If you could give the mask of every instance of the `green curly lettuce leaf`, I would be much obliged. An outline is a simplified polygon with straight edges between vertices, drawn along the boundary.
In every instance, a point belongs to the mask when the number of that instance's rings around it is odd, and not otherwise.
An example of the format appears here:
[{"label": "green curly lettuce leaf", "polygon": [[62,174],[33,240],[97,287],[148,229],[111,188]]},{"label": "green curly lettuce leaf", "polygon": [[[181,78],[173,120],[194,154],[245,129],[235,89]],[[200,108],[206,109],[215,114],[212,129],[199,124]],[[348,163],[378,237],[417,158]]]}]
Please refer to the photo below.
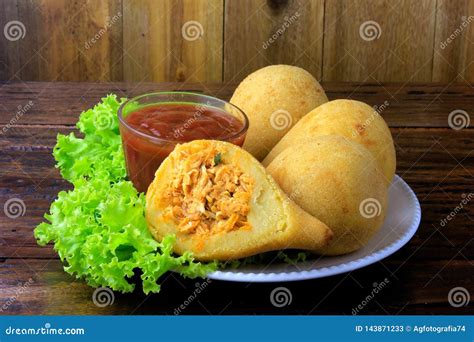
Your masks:
[{"label": "green curly lettuce leaf", "polygon": [[218,267],[217,262],[204,264],[199,262],[195,262],[190,252],[180,256],[173,255],[174,236],[165,237],[160,243],[154,240],[147,228],[144,215],[145,201],[144,194],[140,194],[126,178],[125,164],[118,127],[117,110],[122,100],[118,101],[115,95],[109,95],[93,108],[82,113],[77,126],[85,138],[78,138],[72,133],[66,136],[59,133],[53,154],[63,177],[75,185],[72,191],[61,191],[51,206],[49,214],[44,215],[47,221],[39,224],[35,230],[35,236],[40,246],[52,242],[62,261],[66,272],[84,280],[92,287],[107,286],[117,291],[126,292],[134,291],[135,284],[129,281],[136,271],[140,271],[143,289],[145,293],[160,291],[158,280],[167,271],[174,270],[187,277],[204,277]]},{"label": "green curly lettuce leaf", "polygon": [[107,174],[111,182],[126,178],[126,173],[124,157],[119,130],[117,112],[120,105],[125,99],[117,100],[116,95],[109,95],[93,108],[83,112],[76,126],[84,136],[84,138],[76,137],[74,133],[67,135],[58,134],[57,139],[57,143],[53,151],[53,156],[57,162],[57,166],[60,170],[62,176],[67,180],[73,183],[78,179],[84,177],[88,178],[99,172]]}]

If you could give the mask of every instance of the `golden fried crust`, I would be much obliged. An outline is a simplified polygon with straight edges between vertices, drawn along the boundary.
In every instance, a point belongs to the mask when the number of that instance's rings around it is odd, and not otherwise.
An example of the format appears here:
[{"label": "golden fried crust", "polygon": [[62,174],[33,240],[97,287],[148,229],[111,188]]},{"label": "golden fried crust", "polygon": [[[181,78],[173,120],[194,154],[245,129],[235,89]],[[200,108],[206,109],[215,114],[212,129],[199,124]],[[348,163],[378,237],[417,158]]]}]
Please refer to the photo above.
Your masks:
[{"label": "golden fried crust", "polygon": [[383,119],[373,108],[366,104],[358,101],[350,100],[335,100],[324,104],[313,110],[302,118],[275,146],[262,163],[267,167],[282,151],[289,147],[308,142],[315,137],[330,135],[339,135],[364,146],[373,156],[376,160],[385,177],[387,186],[390,183],[395,173],[396,163],[396,159],[395,150],[392,137],[389,128]]},{"label": "golden fried crust", "polygon": [[[340,136],[323,136],[302,144],[290,147],[279,154],[266,169],[287,194],[294,194],[293,198],[296,203],[309,213],[317,217],[328,225],[334,233],[334,237],[329,246],[316,249],[316,252],[329,255],[335,255],[348,253],[363,247],[378,230],[383,223],[387,206],[387,189],[383,175],[372,155],[362,146]],[[364,216],[364,210],[378,209],[375,216],[371,211]],[[373,208],[367,209],[367,205]]]},{"label": "golden fried crust", "polygon": [[316,79],[306,71],[298,67],[286,65],[272,65],[256,71],[245,78],[235,90],[230,102],[243,110],[249,118],[250,125],[243,147],[259,160],[264,158],[272,148],[299,119],[316,107],[328,101],[325,92]]},{"label": "golden fried crust", "polygon": [[[331,230],[323,223],[303,210],[287,197],[270,176],[266,172],[262,165],[246,151],[230,143],[207,140],[198,140],[178,146],[162,164],[155,174],[155,178],[148,190],[146,197],[146,217],[149,228],[153,236],[158,240],[169,234],[175,234],[177,239],[175,246],[175,252],[180,254],[190,250],[198,260],[227,260],[236,259],[268,251],[289,248],[296,248],[312,250],[323,247],[328,244],[332,234]],[[195,152],[212,149],[221,154],[221,163],[238,166],[247,176],[252,178],[253,182],[252,193],[249,202],[250,210],[246,218],[250,227],[235,227],[229,230],[220,230],[199,234],[195,231],[191,232],[180,229],[180,222],[166,215],[168,199],[164,198],[167,190],[178,172],[179,158],[191,155]]]}]

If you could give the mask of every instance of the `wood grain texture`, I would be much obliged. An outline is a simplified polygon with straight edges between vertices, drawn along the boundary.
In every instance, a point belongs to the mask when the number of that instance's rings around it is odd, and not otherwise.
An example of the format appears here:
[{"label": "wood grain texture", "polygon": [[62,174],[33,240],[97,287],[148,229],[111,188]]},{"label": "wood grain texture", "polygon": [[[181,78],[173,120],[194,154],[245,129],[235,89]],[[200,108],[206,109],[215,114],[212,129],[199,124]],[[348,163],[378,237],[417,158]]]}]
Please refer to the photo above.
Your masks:
[{"label": "wood grain texture", "polygon": [[[19,48],[20,42],[17,40],[7,39],[7,38],[2,31],[2,36],[0,36],[0,79],[6,80],[19,79],[15,76],[19,68]],[[7,25],[13,21],[18,21],[18,8],[16,0],[10,1],[0,1],[0,27],[4,30]],[[12,36],[15,39],[17,33],[13,32]],[[20,37],[21,33],[19,30]]]},{"label": "wood grain texture", "polygon": [[131,81],[185,81],[189,82],[204,81],[222,81],[222,53],[223,39],[222,32],[223,0],[202,1],[182,0],[142,0],[138,1],[124,0],[124,80]]},{"label": "wood grain texture", "polygon": [[[22,39],[12,41],[0,34],[0,80],[134,81],[238,82],[254,70],[270,64],[285,63],[303,67],[319,79],[330,81],[391,82],[474,82],[474,0],[267,0],[216,0],[206,1],[184,0],[109,0],[99,1],[77,0],[9,0],[0,2],[0,29],[12,21],[19,21],[25,26],[26,34]],[[380,26],[380,38],[370,41],[362,40],[360,33],[361,24],[373,20]],[[183,25],[195,21],[190,30],[191,40],[183,39]],[[191,39],[196,32],[197,40]]]},{"label": "wood grain texture", "polygon": [[[358,314],[472,314],[472,304],[457,309],[448,304],[448,293],[454,287],[461,286],[474,294],[472,219],[474,215],[474,206],[470,203],[459,210],[453,220],[443,226],[440,221],[452,212],[472,189],[474,170],[474,129],[452,130],[447,124],[447,115],[453,106],[474,112],[473,92],[470,86],[375,84],[329,84],[325,85],[331,98],[351,97],[379,105],[389,98],[390,104],[382,113],[390,124],[397,151],[397,171],[416,192],[422,206],[422,221],[419,229],[407,245],[391,256],[375,264],[356,271],[322,279],[282,284],[293,293],[292,304],[281,309],[273,307],[268,299],[276,284],[253,284],[212,281],[207,289],[181,313],[186,314],[349,314],[372,292],[373,284],[388,280],[388,285]],[[112,91],[135,94],[155,89],[163,90],[180,89],[222,94],[228,99],[236,85],[170,83],[166,84],[92,83],[17,83],[0,86],[0,118],[2,122],[0,138],[0,206],[11,197],[21,198],[26,206],[26,214],[15,219],[0,214],[0,314],[172,314],[193,292],[200,280],[183,279],[173,274],[164,276],[161,294],[145,296],[138,287],[132,294],[115,294],[114,304],[103,308],[96,307],[92,302],[93,289],[66,273],[51,246],[43,247],[36,245],[32,232],[60,190],[69,190],[72,186],[61,178],[51,155],[57,133],[67,134],[73,131],[80,112],[90,106],[106,93]],[[3,130],[12,118],[9,111],[33,98],[35,105],[24,116]]]},{"label": "wood grain texture", "polygon": [[18,19],[25,24],[27,32],[24,39],[20,40],[18,57],[20,65],[18,72],[18,78],[24,80],[51,80],[110,81],[122,79],[122,64],[121,60],[122,42],[122,16],[120,0],[95,1],[79,0],[75,1],[59,0],[45,0],[41,1],[23,0],[18,0]]},{"label": "wood grain texture", "polygon": [[303,315],[338,314],[351,315],[353,308],[357,307],[372,291],[374,282],[379,283],[385,280],[388,285],[358,313],[362,315],[411,314],[438,315],[443,314],[472,314],[472,306],[453,308],[447,302],[447,297],[453,283],[472,290],[473,275],[465,272],[473,266],[467,261],[456,260],[424,261],[415,256],[400,267],[399,260],[389,260],[346,274],[315,280],[277,284],[290,290],[293,298],[291,305],[281,308],[275,308],[269,301],[271,291],[275,288],[275,284],[253,284],[211,281],[194,302],[187,300],[201,280],[182,279],[171,273],[164,277],[161,293],[147,296],[141,293],[141,288],[130,294],[115,293],[114,304],[102,308],[95,306],[92,299],[94,290],[81,281],[65,273],[59,260],[43,259],[29,260],[9,259],[0,264],[0,304],[9,303],[1,314],[95,315],[161,314],[166,315],[173,315],[186,300],[189,304],[180,314],[222,315],[237,314],[296,314]]},{"label": "wood grain texture", "polygon": [[438,82],[449,82],[453,81],[464,82],[474,82],[474,0],[468,0],[453,1],[445,0],[439,0],[437,4],[436,32],[434,48],[433,81]]},{"label": "wood grain texture", "polygon": [[[132,97],[148,92],[184,90],[203,93],[229,100],[237,84],[203,83],[127,83],[121,82],[92,84],[88,83],[54,82],[13,82],[6,84],[0,84],[0,125],[6,125],[13,120],[17,125],[28,124],[50,124],[53,117],[55,125],[75,125],[79,112],[94,105],[107,94],[114,93],[119,96]],[[381,114],[391,127],[448,127],[448,114],[458,108],[473,112],[471,103],[474,98],[473,90],[469,85],[455,84],[448,85],[442,84],[415,84],[385,83],[381,84],[343,83],[323,83],[324,88],[330,100],[348,98],[359,100],[380,108]],[[19,119],[15,120],[20,108],[26,107],[30,100],[34,104]]]},{"label": "wood grain texture", "polygon": [[326,1],[323,71],[323,81],[349,80],[366,82],[381,81],[427,82],[431,81],[436,12],[435,1],[429,0],[353,0],[349,1],[341,0]]},{"label": "wood grain texture", "polygon": [[297,0],[287,1],[244,0],[240,1],[227,1],[225,9],[224,56],[224,81],[229,82],[238,82],[250,73],[264,66],[275,64],[289,64],[303,67],[319,80],[321,76],[322,64],[324,0],[317,0],[303,1]]}]

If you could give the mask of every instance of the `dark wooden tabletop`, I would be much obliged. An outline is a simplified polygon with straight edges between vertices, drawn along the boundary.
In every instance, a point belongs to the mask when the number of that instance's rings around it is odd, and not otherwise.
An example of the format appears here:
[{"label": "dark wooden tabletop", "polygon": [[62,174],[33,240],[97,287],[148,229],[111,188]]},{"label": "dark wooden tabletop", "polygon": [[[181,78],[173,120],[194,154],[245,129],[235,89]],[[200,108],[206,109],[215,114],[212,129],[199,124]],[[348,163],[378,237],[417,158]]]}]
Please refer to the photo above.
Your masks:
[{"label": "dark wooden tabletop", "polygon": [[[358,314],[473,314],[472,304],[459,307],[448,300],[450,291],[460,287],[469,296],[474,296],[473,233],[474,203],[468,203],[474,188],[474,128],[465,127],[459,118],[474,119],[474,88],[466,85],[339,84],[323,84],[330,99],[353,98],[378,107],[391,128],[397,150],[397,171],[416,192],[422,206],[422,220],[420,228],[410,242],[395,254],[375,264],[353,272],[316,280],[277,284],[255,284],[212,281],[200,295],[182,310],[182,314],[351,314],[360,303],[367,302]],[[9,198],[19,198],[25,203],[26,211],[22,217],[10,218],[0,211],[0,314],[171,314],[186,301],[201,280],[185,280],[173,274],[164,276],[161,293],[147,296],[138,291],[124,295],[116,293],[114,303],[106,307],[97,307],[92,300],[93,289],[64,272],[61,263],[51,246],[41,248],[35,244],[33,232],[59,191],[71,188],[55,168],[51,153],[58,132],[65,133],[72,131],[81,111],[94,105],[106,94],[112,92],[126,97],[151,91],[168,90],[189,90],[206,93],[228,99],[236,85],[201,84],[55,83],[0,83],[0,203],[3,208]],[[292,303],[282,308],[272,306],[269,293],[277,286],[284,286],[292,292]],[[379,283],[387,277],[389,284],[375,296],[367,301],[375,283]],[[24,115],[17,115],[25,106],[29,107]],[[452,219],[443,225],[443,219],[450,215]],[[447,117],[454,111],[456,122]]]}]

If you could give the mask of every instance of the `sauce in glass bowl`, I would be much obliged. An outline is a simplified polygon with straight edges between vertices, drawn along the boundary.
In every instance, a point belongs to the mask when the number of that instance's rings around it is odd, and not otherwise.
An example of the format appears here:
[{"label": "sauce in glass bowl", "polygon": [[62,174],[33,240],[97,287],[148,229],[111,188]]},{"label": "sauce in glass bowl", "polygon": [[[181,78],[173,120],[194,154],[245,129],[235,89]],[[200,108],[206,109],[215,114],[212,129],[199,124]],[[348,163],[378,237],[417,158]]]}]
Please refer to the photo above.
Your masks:
[{"label": "sauce in glass bowl", "polygon": [[240,109],[224,101],[204,95],[181,92],[147,94],[127,101],[120,107],[119,112],[120,131],[124,150],[128,176],[138,191],[145,192],[152,181],[158,167],[174,148],[176,144],[199,139],[208,139],[228,141],[239,146],[243,145],[248,125],[247,117]]}]

